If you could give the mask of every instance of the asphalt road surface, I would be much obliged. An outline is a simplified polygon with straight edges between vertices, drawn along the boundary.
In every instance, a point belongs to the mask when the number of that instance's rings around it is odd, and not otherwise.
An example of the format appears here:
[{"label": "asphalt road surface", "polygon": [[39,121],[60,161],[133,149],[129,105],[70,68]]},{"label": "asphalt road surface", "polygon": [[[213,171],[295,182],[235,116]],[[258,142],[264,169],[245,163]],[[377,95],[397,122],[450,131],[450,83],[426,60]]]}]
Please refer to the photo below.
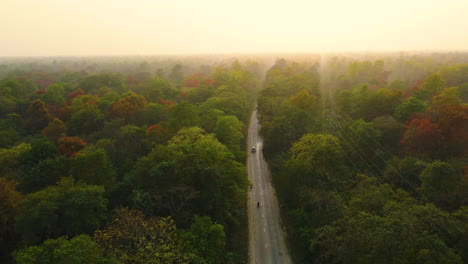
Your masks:
[{"label": "asphalt road surface", "polygon": [[[280,219],[278,203],[275,192],[271,183],[270,173],[262,154],[262,140],[259,135],[259,131],[260,125],[258,124],[257,111],[253,111],[250,121],[248,133],[248,150],[249,152],[247,162],[248,175],[253,184],[249,194],[248,210],[249,216],[249,256],[250,264],[287,264],[292,262],[287,249],[284,237],[284,233]],[[252,146],[256,146],[256,152],[252,154],[251,150]]]}]

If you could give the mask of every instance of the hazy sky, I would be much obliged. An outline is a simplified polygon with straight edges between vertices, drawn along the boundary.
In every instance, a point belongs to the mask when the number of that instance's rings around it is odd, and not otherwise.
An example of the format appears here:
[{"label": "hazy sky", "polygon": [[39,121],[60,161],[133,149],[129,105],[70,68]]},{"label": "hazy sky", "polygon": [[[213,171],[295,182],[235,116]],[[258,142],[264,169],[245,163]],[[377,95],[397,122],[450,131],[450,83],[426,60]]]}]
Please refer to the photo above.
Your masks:
[{"label": "hazy sky", "polygon": [[297,52],[343,51],[452,50],[468,50],[468,0],[257,0],[48,0],[0,0],[0,56],[99,55],[130,55],[208,53]]}]

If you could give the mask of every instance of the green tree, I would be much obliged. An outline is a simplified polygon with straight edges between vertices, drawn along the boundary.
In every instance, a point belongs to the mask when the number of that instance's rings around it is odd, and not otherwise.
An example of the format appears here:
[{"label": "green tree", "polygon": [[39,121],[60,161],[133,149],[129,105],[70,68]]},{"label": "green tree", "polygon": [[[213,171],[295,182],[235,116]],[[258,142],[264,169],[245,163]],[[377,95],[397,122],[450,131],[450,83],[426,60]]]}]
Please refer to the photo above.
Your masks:
[{"label": "green tree", "polygon": [[72,178],[64,178],[55,186],[51,186],[39,191],[26,196],[21,205],[22,209],[16,220],[16,229],[22,236],[26,244],[33,244],[51,238],[57,238],[64,235],[68,236],[72,236],[84,233],[90,233],[99,228],[102,223],[106,218],[107,210],[107,201],[104,197],[104,188],[99,186],[92,186],[74,182]]},{"label": "green tree", "polygon": [[21,157],[23,153],[28,152],[31,148],[31,144],[22,143],[20,144],[8,149],[0,148],[0,175],[10,179],[14,179],[16,174],[17,173],[21,163]]},{"label": "green tree", "polygon": [[294,105],[304,110],[312,110],[315,106],[317,102],[317,97],[313,95],[310,94],[308,90],[302,90],[290,97],[289,96],[289,101]]},{"label": "green tree", "polygon": [[164,122],[168,120],[168,110],[166,106],[162,104],[153,103],[149,103],[142,109],[138,111],[133,120],[134,124],[141,125],[145,125],[150,126],[157,123]]},{"label": "green tree", "polygon": [[104,186],[107,190],[112,187],[115,181],[115,172],[109,158],[104,149],[97,149],[89,148],[85,149],[76,155],[70,162],[70,174],[78,181],[82,181],[88,184],[93,185],[100,185]]},{"label": "green tree", "polygon": [[417,194],[417,187],[418,189],[422,181],[418,178],[422,171],[426,168],[427,164],[422,161],[418,159],[413,157],[408,156],[406,157],[394,157],[389,160],[387,166],[383,172],[383,176],[388,180],[395,186],[415,195]]},{"label": "green tree", "polygon": [[187,102],[182,102],[172,107],[169,111],[169,126],[172,130],[172,131],[176,132],[185,127],[197,126],[199,123],[199,117],[197,109],[194,105]]},{"label": "green tree", "polygon": [[23,191],[28,193],[36,191],[55,184],[58,182],[63,175],[68,175],[69,171],[69,158],[62,156],[55,156],[38,161],[33,167],[29,168],[25,168],[21,176],[21,183],[19,187]]},{"label": "green tree", "polygon": [[425,197],[426,197],[432,202],[439,207],[446,210],[455,210],[460,206],[456,195],[458,187],[462,182],[463,178],[462,174],[458,172],[448,163],[439,161],[435,161],[427,166],[420,174],[421,183],[421,191]]},{"label": "green tree", "polygon": [[125,83],[124,79],[120,74],[116,73],[104,73],[100,74],[96,74],[90,75],[80,80],[78,87],[79,87],[89,94],[92,93],[97,93],[101,87],[105,87],[105,86],[113,88],[118,93],[122,92],[125,88]]},{"label": "green tree", "polygon": [[224,263],[225,258],[226,254],[225,245],[225,235],[223,226],[219,224],[213,223],[209,217],[205,216],[195,216],[192,224],[189,230],[183,233],[183,237],[189,241],[194,249],[194,253],[204,259],[203,263],[210,264],[215,264]]},{"label": "green tree", "polygon": [[348,217],[317,230],[317,236],[311,241],[310,248],[315,260],[321,263],[384,263],[429,263],[433,264],[440,263],[462,263],[462,259],[437,236],[437,232],[426,228],[426,221],[432,222],[436,219],[428,219],[432,217],[438,217],[442,214],[432,207],[411,206],[392,212],[385,216],[379,216],[368,213],[360,213],[352,217]]},{"label": "green tree", "polygon": [[5,263],[9,263],[9,256],[10,251],[14,249],[17,245],[18,239],[14,231],[15,217],[19,214],[21,209],[20,207],[23,197],[23,195],[16,190],[16,182],[11,181],[4,178],[0,176],[0,262]]},{"label": "green tree", "polygon": [[119,263],[118,261],[110,257],[106,256],[103,249],[87,235],[79,235],[69,240],[64,237],[60,237],[56,239],[49,239],[45,241],[40,245],[27,247],[14,253],[14,257],[17,264],[53,263],[56,264],[86,264],[90,263],[97,264],[108,264]]},{"label": "green tree", "polygon": [[176,263],[194,263],[196,256],[190,253],[178,234],[174,221],[170,217],[158,219],[147,217],[138,211],[131,211],[127,209],[120,209],[116,211],[114,219],[109,223],[105,229],[96,231],[94,237],[98,244],[102,246],[108,254],[118,259],[123,263],[153,263],[157,264]]},{"label": "green tree", "polygon": [[[168,81],[157,77],[149,81],[146,87],[142,91],[142,95],[151,102],[156,102],[156,100],[161,99],[174,99],[178,93],[178,90]],[[178,83],[177,79],[175,82]]]},{"label": "green tree", "polygon": [[341,148],[339,139],[331,135],[325,134],[305,134],[300,140],[294,143],[289,152],[289,158],[286,162],[286,166],[299,174],[296,182],[300,187],[301,183],[307,186],[311,186],[315,184],[329,184],[343,177],[343,173],[345,168],[344,162],[344,154]]},{"label": "green tree", "polygon": [[218,140],[222,143],[235,155],[238,160],[242,160],[244,152],[241,151],[241,145],[244,139],[243,130],[244,125],[234,116],[219,116],[214,131],[214,132]]},{"label": "green tree", "polygon": [[13,146],[17,144],[20,139],[20,135],[13,129],[7,129],[5,130],[0,130],[0,148],[8,148]]},{"label": "green tree", "polygon": [[429,100],[435,95],[441,92],[444,87],[446,82],[445,81],[441,76],[437,74],[434,74],[427,77],[420,86],[418,90],[416,90],[413,94],[413,96],[421,100]]},{"label": "green tree", "polygon": [[210,109],[206,108],[208,109],[203,109],[200,113],[200,122],[201,128],[205,131],[209,133],[213,132],[216,126],[219,117],[224,116],[224,112],[220,110],[216,109]]},{"label": "green tree", "polygon": [[406,121],[410,116],[411,114],[424,112],[428,107],[428,105],[423,101],[415,97],[412,97],[400,105],[395,109],[394,117],[399,121],[402,122]]},{"label": "green tree", "polygon": [[65,88],[63,84],[61,83],[50,84],[46,89],[46,93],[42,94],[39,98],[46,103],[50,104],[51,103],[55,104],[59,106],[63,106],[64,105],[66,100],[65,95]]},{"label": "green tree", "polygon": [[73,135],[88,134],[94,132],[103,128],[104,119],[104,115],[100,109],[96,106],[88,103],[84,103],[84,104],[77,107],[73,107],[73,111],[70,118],[69,125],[69,132]]}]

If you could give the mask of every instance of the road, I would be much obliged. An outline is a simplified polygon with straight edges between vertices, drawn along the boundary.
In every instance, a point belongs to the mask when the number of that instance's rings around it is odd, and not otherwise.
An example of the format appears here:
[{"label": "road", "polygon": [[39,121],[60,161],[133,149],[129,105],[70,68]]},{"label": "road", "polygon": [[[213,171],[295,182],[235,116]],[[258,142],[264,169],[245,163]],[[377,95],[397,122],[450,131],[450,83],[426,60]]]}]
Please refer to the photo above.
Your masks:
[{"label": "road", "polygon": [[[271,178],[269,170],[262,153],[262,140],[259,134],[260,125],[258,124],[257,111],[253,111],[250,121],[249,127],[247,144],[249,152],[247,162],[248,175],[253,184],[249,194],[248,208],[249,218],[249,256],[250,264],[274,264],[272,263],[285,264],[292,263],[286,245],[283,230],[280,219],[278,203],[275,192],[271,183]],[[252,146],[256,146],[256,154],[250,151]],[[260,207],[256,206],[259,201]]]}]

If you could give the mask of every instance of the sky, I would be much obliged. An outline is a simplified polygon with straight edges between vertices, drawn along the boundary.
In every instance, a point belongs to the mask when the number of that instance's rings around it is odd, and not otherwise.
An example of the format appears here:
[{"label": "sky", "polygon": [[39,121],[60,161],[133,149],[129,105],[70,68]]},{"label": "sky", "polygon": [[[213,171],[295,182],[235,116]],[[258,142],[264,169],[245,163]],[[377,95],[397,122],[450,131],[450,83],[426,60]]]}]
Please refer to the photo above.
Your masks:
[{"label": "sky", "polygon": [[107,55],[165,55],[239,53],[294,53],[352,51],[468,51],[468,0],[256,0],[43,0],[0,0],[0,56],[84,56]]}]

